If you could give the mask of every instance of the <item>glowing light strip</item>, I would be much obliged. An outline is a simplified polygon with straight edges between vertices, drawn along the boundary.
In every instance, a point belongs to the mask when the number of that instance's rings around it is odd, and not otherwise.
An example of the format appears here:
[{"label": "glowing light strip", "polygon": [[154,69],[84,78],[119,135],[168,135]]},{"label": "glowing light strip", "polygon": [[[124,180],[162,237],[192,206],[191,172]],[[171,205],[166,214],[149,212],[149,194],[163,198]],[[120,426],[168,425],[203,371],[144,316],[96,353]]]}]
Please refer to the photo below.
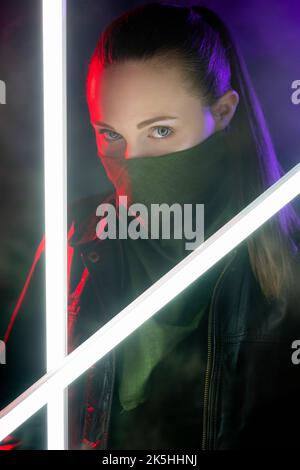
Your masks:
[{"label": "glowing light strip", "polygon": [[48,402],[54,394],[66,387],[163,307],[217,262],[251,234],[285,205],[300,193],[300,164],[298,164],[214,234],[144,292],[77,348],[64,358],[59,366],[46,374],[0,412],[0,441]]},{"label": "glowing light strip", "polygon": [[[44,96],[44,152],[45,198],[45,236],[46,282],[46,329],[47,343],[46,347],[47,365],[47,372],[56,367],[67,354],[67,187],[66,154],[66,0],[43,0],[43,74]],[[57,450],[67,449],[67,395],[66,390],[58,389],[52,391],[48,401],[47,412],[48,450]]]}]

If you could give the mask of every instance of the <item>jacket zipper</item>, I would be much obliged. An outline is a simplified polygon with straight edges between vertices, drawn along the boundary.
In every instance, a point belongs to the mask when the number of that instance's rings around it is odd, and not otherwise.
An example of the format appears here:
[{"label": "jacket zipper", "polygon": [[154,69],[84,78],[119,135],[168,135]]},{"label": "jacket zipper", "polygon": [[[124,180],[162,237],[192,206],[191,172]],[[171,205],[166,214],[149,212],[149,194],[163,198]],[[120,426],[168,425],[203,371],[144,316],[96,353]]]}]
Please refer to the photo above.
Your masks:
[{"label": "jacket zipper", "polygon": [[[110,391],[109,401],[106,420],[104,434],[105,438],[105,442],[103,446],[101,446],[101,450],[106,450],[108,449],[108,445],[109,433],[108,433],[110,425],[110,419],[112,406],[112,402],[114,390],[116,369],[116,357],[115,348],[113,348],[110,353],[111,353],[112,361],[112,383]],[[83,252],[82,254],[82,259],[85,266],[87,267],[84,257]],[[110,318],[104,313],[106,320],[106,322],[110,320]],[[96,294],[99,300],[99,293],[97,289],[95,289]]]},{"label": "jacket zipper", "polygon": [[[209,383],[209,379],[213,357],[214,348],[212,349],[212,334],[213,326],[214,322],[212,316],[213,309],[215,302],[216,296],[216,292],[222,278],[225,272],[234,258],[236,254],[236,249],[233,256],[227,263],[223,269],[214,287],[211,301],[209,310],[208,327],[208,347],[207,364],[205,376],[204,390],[203,415],[203,421],[202,444],[202,450],[207,450],[207,438],[209,422],[208,415],[208,401]],[[213,344],[213,347],[216,346]]]}]

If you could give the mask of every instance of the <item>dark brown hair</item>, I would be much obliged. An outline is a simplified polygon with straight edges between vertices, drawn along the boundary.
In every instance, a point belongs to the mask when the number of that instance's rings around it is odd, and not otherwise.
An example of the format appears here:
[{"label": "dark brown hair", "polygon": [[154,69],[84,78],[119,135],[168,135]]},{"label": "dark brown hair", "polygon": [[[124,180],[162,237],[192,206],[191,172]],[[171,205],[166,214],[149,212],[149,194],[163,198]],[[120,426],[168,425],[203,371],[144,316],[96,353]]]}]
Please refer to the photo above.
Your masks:
[{"label": "dark brown hair", "polygon": [[[87,79],[87,98],[89,89],[92,64],[98,64],[103,67],[128,60],[146,61],[150,59],[166,64],[175,60],[181,67],[183,81],[192,94],[201,97],[205,104],[210,106],[229,89],[235,89],[241,98],[226,135],[229,155],[233,155],[232,169],[236,174],[236,213],[244,208],[283,175],[283,169],[277,159],[263,113],[255,93],[243,58],[228,28],[216,13],[209,9],[198,5],[187,7],[158,2],[152,2],[135,8],[117,17],[102,33],[90,61]],[[294,253],[300,250],[300,222],[292,205],[288,204],[247,238],[250,261],[253,271],[267,299],[279,298],[293,283],[292,261]]]}]

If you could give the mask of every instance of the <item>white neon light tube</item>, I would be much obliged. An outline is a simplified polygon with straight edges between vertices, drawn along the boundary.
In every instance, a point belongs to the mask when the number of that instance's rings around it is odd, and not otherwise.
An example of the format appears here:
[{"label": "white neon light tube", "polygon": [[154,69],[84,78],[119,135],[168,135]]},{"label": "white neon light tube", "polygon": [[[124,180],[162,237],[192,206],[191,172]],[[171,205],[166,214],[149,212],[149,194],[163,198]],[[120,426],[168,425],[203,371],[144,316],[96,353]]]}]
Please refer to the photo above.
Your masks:
[{"label": "white neon light tube", "polygon": [[[56,367],[67,354],[67,182],[66,159],[66,0],[43,0],[43,64],[44,108],[44,176],[45,198],[45,241],[46,277],[46,331],[47,343],[46,348],[47,372]],[[47,437],[49,450],[60,449],[67,449],[67,394],[66,390],[59,389],[52,392],[49,397],[47,409]]]},{"label": "white neon light tube", "polygon": [[300,193],[300,164],[297,165],[256,199],[222,227],[214,234],[144,292],[77,348],[64,358],[59,366],[46,374],[0,412],[0,441],[19,426],[49,401],[52,395],[66,387],[163,307],[223,257],[249,236],[266,221]]}]

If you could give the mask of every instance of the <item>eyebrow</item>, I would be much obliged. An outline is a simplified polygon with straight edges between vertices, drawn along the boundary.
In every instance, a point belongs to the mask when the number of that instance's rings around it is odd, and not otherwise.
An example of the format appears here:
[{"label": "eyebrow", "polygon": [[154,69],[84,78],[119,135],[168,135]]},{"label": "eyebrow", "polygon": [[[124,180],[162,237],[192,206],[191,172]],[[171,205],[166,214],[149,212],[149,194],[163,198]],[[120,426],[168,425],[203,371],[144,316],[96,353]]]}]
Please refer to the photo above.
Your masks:
[{"label": "eyebrow", "polygon": [[[137,128],[140,129],[154,122],[163,120],[172,119],[177,119],[177,117],[173,116],[169,116],[163,115],[165,116],[159,116],[152,118],[148,119],[137,124]],[[93,124],[99,126],[104,126],[109,128],[114,129],[113,127],[101,121],[98,121]]]}]

